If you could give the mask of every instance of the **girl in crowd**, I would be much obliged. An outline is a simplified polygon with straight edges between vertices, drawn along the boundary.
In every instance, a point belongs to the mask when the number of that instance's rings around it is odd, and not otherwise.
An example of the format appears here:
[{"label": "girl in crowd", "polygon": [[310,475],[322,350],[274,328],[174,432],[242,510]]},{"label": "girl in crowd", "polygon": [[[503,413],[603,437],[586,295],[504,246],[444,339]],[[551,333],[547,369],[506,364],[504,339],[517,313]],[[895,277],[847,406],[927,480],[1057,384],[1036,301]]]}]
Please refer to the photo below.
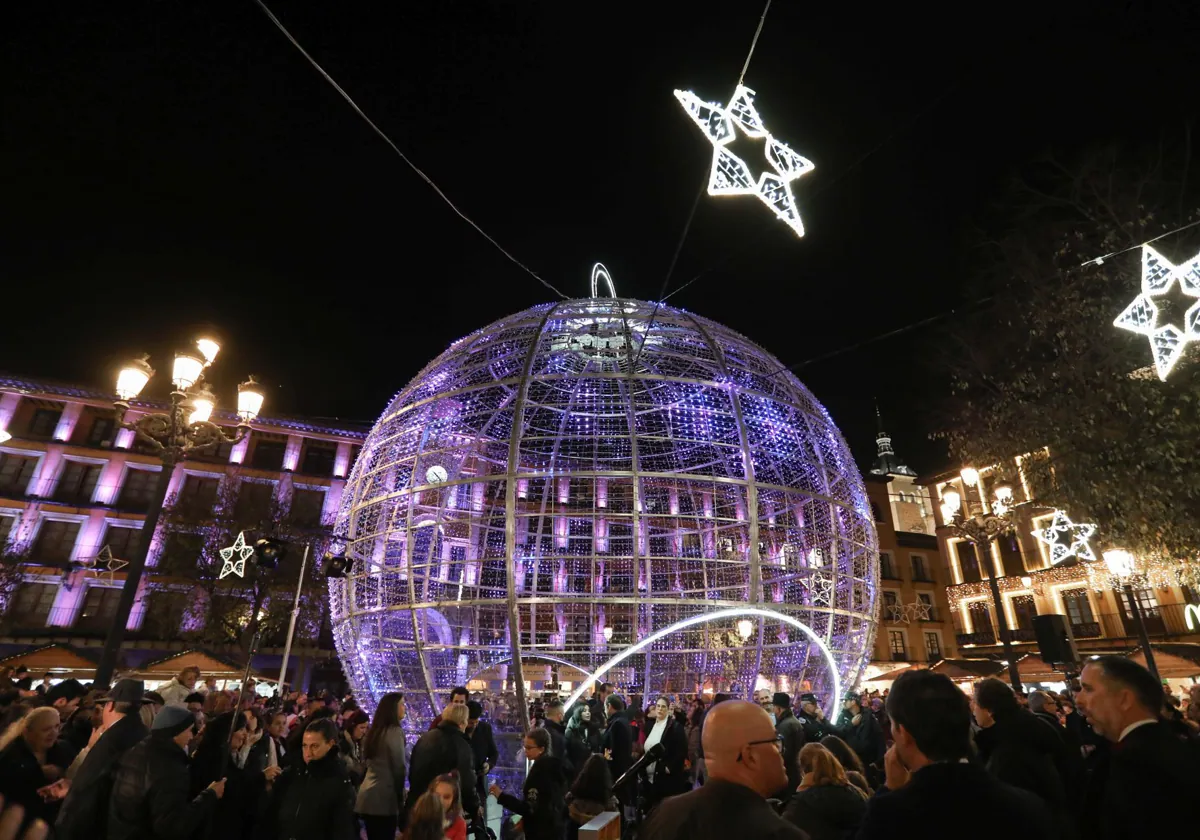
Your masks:
[{"label": "girl in crowd", "polygon": [[866,779],[865,770],[861,760],[845,741],[835,735],[827,735],[821,739],[820,744],[828,749],[841,764],[849,781],[865,793],[868,797],[872,795],[873,791]]},{"label": "girl in crowd", "polygon": [[799,761],[803,777],[801,785],[788,802],[783,817],[808,834],[811,840],[835,840],[854,835],[865,814],[867,796],[848,781],[843,767],[836,757],[822,744],[806,744],[800,751]]},{"label": "girl in crowd", "polygon": [[453,771],[446,774],[439,775],[431,784],[428,792],[437,795],[442,803],[444,811],[443,828],[445,840],[467,840],[467,824],[462,811],[460,781],[457,772]]},{"label": "girl in crowd", "polygon": [[580,702],[573,708],[570,720],[567,726],[565,738],[568,757],[575,768],[582,768],[591,756],[602,752],[602,734],[592,717],[591,708],[585,703]]},{"label": "girl in crowd", "polygon": [[620,813],[620,806],[612,791],[613,780],[607,762],[602,755],[591,755],[582,767],[567,797],[568,809],[567,840],[576,840],[581,826],[605,811],[615,811]]},{"label": "girl in crowd", "polygon": [[361,752],[365,776],[359,788],[355,804],[355,812],[362,820],[368,840],[393,840],[404,808],[404,785],[407,774],[406,744],[401,722],[406,714],[403,693],[393,692],[384,695],[377,706],[375,716],[362,743]]},{"label": "girl in crowd", "polygon": [[564,783],[562,765],[559,759],[550,754],[551,741],[549,731],[540,728],[528,731],[524,739],[524,750],[526,759],[534,762],[526,778],[521,799],[503,792],[498,785],[492,784],[489,790],[502,806],[520,816],[526,840],[559,840],[563,834],[563,817]]},{"label": "girl in crowd", "polygon": [[340,751],[351,781],[357,789],[363,781],[366,771],[362,761],[362,745],[369,728],[369,716],[360,710],[356,710],[345,719],[341,737]]},{"label": "girl in crowd", "polygon": [[404,833],[404,840],[441,840],[445,837],[444,830],[445,810],[441,799],[437,794],[428,792],[421,795],[413,806],[409,815],[409,822]]}]

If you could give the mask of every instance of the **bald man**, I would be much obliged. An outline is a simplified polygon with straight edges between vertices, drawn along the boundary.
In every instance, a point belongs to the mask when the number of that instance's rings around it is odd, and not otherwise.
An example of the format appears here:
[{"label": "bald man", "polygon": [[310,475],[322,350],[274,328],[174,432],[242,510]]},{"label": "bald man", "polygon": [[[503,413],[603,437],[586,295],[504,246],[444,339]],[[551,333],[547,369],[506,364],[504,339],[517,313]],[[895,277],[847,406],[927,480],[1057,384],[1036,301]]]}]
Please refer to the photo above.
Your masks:
[{"label": "bald man", "polygon": [[664,800],[653,813],[638,835],[643,840],[724,840],[733,837],[744,837],[759,840],[807,840],[807,834],[780,818],[766,799],[787,785],[787,777],[777,735],[769,715],[759,706],[743,700],[730,700],[713,707],[706,717],[702,738],[708,778],[704,786],[691,792]]}]

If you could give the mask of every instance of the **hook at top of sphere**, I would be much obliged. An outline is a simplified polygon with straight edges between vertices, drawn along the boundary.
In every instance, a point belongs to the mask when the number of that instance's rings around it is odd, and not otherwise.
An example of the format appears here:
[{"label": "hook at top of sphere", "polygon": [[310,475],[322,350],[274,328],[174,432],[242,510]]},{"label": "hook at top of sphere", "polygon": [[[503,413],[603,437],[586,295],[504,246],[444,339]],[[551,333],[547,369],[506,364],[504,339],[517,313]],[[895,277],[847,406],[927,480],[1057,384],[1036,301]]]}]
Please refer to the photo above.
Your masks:
[{"label": "hook at top of sphere", "polygon": [[597,262],[593,267],[591,274],[591,292],[590,296],[594,298],[598,297],[598,286],[601,281],[607,284],[609,297],[613,298],[617,297],[612,279],[610,274],[606,267],[601,263]]}]

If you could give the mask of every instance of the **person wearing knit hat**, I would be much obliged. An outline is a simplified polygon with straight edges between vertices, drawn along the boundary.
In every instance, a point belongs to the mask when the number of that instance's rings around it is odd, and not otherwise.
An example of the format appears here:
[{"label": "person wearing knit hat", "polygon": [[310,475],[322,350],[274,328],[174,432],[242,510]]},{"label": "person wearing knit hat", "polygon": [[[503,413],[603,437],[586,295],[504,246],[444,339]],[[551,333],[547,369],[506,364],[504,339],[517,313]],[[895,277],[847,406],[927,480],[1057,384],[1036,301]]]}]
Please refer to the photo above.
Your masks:
[{"label": "person wearing knit hat", "polygon": [[776,720],[776,731],[781,740],[781,748],[788,780],[788,787],[778,793],[785,802],[796,790],[800,784],[803,776],[798,759],[799,753],[805,742],[804,727],[792,712],[790,696],[784,692],[775,692],[772,699]]},{"label": "person wearing knit hat", "polygon": [[189,837],[195,835],[208,821],[225,790],[225,779],[215,781],[193,798],[189,798],[190,775],[186,748],[196,725],[195,717],[185,708],[167,705],[154,719],[149,737],[124,754],[115,768],[105,837],[111,840],[131,840],[135,838],[167,836]]}]

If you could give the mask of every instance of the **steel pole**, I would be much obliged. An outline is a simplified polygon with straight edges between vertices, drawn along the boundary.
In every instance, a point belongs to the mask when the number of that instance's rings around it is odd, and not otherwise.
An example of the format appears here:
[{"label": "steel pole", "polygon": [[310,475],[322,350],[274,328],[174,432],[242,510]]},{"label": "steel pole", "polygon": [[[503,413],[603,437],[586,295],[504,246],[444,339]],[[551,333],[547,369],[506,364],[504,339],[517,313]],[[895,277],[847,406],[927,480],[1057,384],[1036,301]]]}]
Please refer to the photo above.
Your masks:
[{"label": "steel pole", "polygon": [[993,559],[991,555],[991,541],[978,544],[983,550],[985,561],[989,564],[987,569],[989,586],[992,597],[997,627],[1005,656],[1008,662],[1010,681],[1015,692],[1023,692],[1023,687],[1020,679],[1017,661],[1012,644],[1011,632],[1008,627],[1007,618],[1003,605],[1003,600],[994,568],[991,564]]},{"label": "steel pole", "polygon": [[162,511],[176,460],[173,450],[168,447],[162,455],[163,466],[155,485],[149,508],[141,530],[141,536],[134,556],[130,559],[125,580],[117,606],[112,626],[107,636],[99,664],[96,671],[93,684],[97,687],[109,685],[118,660],[120,649],[126,634],[126,628],[144,571],[149,551]]},{"label": "steel pole", "polygon": [[303,585],[307,561],[311,546],[306,544],[302,558],[302,562],[293,605],[282,661],[278,684],[281,701],[284,695],[284,685],[296,624],[298,619],[300,598]]},{"label": "steel pole", "polygon": [[1124,592],[1135,620],[1139,636],[1140,643],[1145,656],[1147,669],[1152,673],[1156,680],[1161,681],[1157,668],[1156,663],[1145,626],[1144,619],[1131,584],[1124,583]]}]

